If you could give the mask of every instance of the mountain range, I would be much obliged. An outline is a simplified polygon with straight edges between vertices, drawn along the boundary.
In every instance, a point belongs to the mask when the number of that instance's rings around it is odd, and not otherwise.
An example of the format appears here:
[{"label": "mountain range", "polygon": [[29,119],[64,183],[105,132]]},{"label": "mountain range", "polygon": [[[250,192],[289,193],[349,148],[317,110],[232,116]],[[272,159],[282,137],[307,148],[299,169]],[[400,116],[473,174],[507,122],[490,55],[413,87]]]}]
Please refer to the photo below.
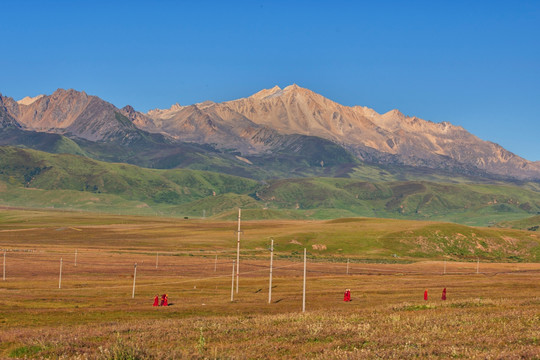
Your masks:
[{"label": "mountain range", "polygon": [[42,95],[17,101],[9,97],[0,95],[0,145],[12,145],[29,147],[50,152],[66,152],[108,161],[126,162],[146,167],[167,168],[191,168],[217,171],[255,178],[297,177],[314,175],[350,177],[358,167],[367,166],[383,167],[399,167],[485,178],[540,181],[540,162],[532,162],[518,156],[491,142],[481,140],[461,127],[446,122],[438,123],[407,116],[395,109],[382,115],[370,108],[359,106],[344,106],[302,87],[291,85],[282,89],[278,87],[262,90],[246,98],[219,103],[209,101],[186,106],[175,104],[168,109],[156,109],[145,113],[139,112],[129,105],[120,109],[96,96],[73,90],[58,89],[51,95]]}]

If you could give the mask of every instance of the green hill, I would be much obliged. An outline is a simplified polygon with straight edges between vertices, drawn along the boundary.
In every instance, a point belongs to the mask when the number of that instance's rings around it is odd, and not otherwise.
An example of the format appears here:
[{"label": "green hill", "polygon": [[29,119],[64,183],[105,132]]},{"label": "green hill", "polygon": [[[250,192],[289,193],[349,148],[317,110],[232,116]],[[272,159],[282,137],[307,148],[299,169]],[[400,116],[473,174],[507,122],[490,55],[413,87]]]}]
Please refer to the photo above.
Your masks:
[{"label": "green hill", "polygon": [[505,221],[495,224],[496,227],[510,228],[523,230],[534,231],[540,231],[540,215],[535,216],[517,220],[509,221]]},{"label": "green hill", "polygon": [[33,207],[52,207],[127,214],[214,217],[225,219],[234,218],[234,208],[245,208],[245,216],[254,219],[327,219],[357,216],[448,221],[470,225],[486,225],[527,218],[540,212],[540,194],[530,183],[519,186],[510,183],[472,184],[459,179],[454,184],[429,181],[367,181],[354,178],[329,178],[317,177],[269,180],[265,182],[213,172],[181,169],[163,170],[142,168],[133,165],[102,162],[80,156],[65,154],[53,154],[11,147],[0,147],[0,201],[3,205]]},{"label": "green hill", "polygon": [[84,157],[65,154],[56,155],[41,152],[10,147],[0,147],[0,202],[9,205],[45,207],[61,207],[127,213],[153,213],[165,210],[173,206],[190,202],[215,195],[230,193],[245,194],[255,191],[258,185],[256,181],[238,177],[209,172],[192,170],[160,170],[146,169],[131,165],[100,162]]},{"label": "green hill", "polygon": [[17,144],[18,147],[44,151],[50,153],[61,153],[88,156],[90,155],[85,151],[74,141],[64,136],[57,134],[28,131],[22,130],[18,128],[12,127],[0,130],[0,145],[8,145]]},{"label": "green hill", "polygon": [[407,181],[367,182],[354,179],[326,178],[304,178],[271,181],[268,186],[258,191],[256,195],[268,207],[296,209],[308,212],[324,209],[339,209],[359,216],[441,220],[474,225],[487,225],[503,219],[518,219],[527,217],[540,211],[540,193],[535,191],[508,184],[445,184],[422,181]]}]

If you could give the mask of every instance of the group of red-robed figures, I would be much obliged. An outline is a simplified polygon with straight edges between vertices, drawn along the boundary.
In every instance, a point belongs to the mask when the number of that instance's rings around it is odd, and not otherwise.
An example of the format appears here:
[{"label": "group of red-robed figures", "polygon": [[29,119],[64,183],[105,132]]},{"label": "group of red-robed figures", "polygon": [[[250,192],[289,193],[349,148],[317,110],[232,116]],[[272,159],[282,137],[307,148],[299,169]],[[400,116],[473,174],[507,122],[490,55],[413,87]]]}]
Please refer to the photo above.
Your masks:
[{"label": "group of red-robed figures", "polygon": [[[441,300],[446,300],[447,298],[446,293],[447,291],[445,287],[442,292]],[[424,292],[424,300],[428,301],[428,291],[427,288]]]},{"label": "group of red-robed figures", "polygon": [[[168,298],[167,294],[163,294],[162,296],[161,294],[161,302],[159,295],[155,295],[153,306],[168,306]],[[350,289],[346,289],[344,295],[344,301],[346,302],[350,302],[351,300],[351,293]],[[446,288],[444,288],[442,292],[441,300],[446,300]],[[428,291],[427,288],[424,292],[424,300],[428,300]]]},{"label": "group of red-robed figures", "polygon": [[158,295],[155,296],[153,306],[168,306],[168,296],[167,294],[163,294],[162,296],[161,294],[161,302],[160,300],[160,296]]},{"label": "group of red-robed figures", "polygon": [[[346,302],[350,302],[351,300],[351,293],[350,289],[346,289],[344,295],[344,301]],[[441,300],[446,300],[447,298],[446,293],[447,291],[445,287],[442,292]],[[424,293],[424,300],[428,301],[428,290],[426,289]]]}]

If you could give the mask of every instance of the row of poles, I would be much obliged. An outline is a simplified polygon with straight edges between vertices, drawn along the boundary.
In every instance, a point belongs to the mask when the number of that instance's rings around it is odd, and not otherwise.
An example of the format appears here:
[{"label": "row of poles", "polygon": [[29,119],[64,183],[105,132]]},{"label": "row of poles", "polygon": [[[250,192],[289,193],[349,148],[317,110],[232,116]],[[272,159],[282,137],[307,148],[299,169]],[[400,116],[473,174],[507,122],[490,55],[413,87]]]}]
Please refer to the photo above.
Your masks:
[{"label": "row of poles", "polygon": [[[239,287],[239,269],[240,251],[241,225],[241,210],[239,207],[238,212],[238,218],[237,241],[237,255],[236,260],[237,261],[233,260],[232,272],[231,281],[231,302],[234,301],[235,275],[236,270],[236,292],[238,295]],[[274,243],[274,239],[271,239],[270,254],[269,286],[268,295],[268,303],[271,304],[272,294],[272,288],[273,266]],[[302,311],[305,312],[305,302],[306,280],[306,263],[307,265],[306,256],[306,248],[304,248],[304,268],[303,291],[303,300]],[[217,266],[217,254],[215,264]],[[215,272],[216,267],[214,269]]]},{"label": "row of poles", "polygon": [[[236,291],[238,294],[238,264],[237,260],[233,260],[232,268],[231,281],[231,302],[235,301],[234,300],[235,286],[235,274],[236,276]],[[302,312],[305,312],[306,286],[307,264],[307,255],[306,248],[304,248],[304,258],[303,279],[303,283]],[[268,301],[269,305],[271,303],[272,295],[272,286],[273,264],[273,238],[271,245],[270,270],[269,283]],[[137,263],[135,263],[134,266],[133,284],[132,291],[132,298],[136,297],[135,296],[136,279],[137,269]],[[59,289],[61,286],[61,280],[62,262],[62,258],[60,264]]]},{"label": "row of poles", "polygon": [[[236,292],[238,295],[239,287],[240,240],[241,236],[241,209],[238,210],[237,249],[237,256],[235,261],[233,259],[231,287],[231,302],[234,301],[235,279],[236,274]],[[270,256],[269,292],[268,293],[268,303],[271,303],[272,295],[273,256],[274,250],[274,239],[271,239]],[[307,262],[307,251],[304,247],[303,287],[302,306],[302,312],[305,312],[306,286]],[[135,296],[136,276],[137,270],[137,262],[134,265],[134,270],[132,294],[133,299]],[[3,263],[3,280],[6,281],[6,253],[4,250]],[[59,283],[58,287],[61,289],[62,276],[63,258],[60,259]],[[77,266],[77,258],[78,252],[75,250],[74,266]],[[156,269],[158,268],[159,256],[159,251],[156,254]],[[349,259],[347,259],[346,275],[349,275]],[[217,269],[217,255],[216,255],[214,267],[214,273]],[[479,274],[479,259],[477,259],[477,264],[476,273]],[[444,260],[444,268],[443,273],[446,274],[446,260]]]},{"label": "row of poles", "polygon": [[[231,294],[231,301],[234,301],[235,270],[236,268],[236,293],[238,293],[238,287],[239,271],[238,273],[239,256],[237,260],[233,260]],[[271,303],[272,293],[273,260],[274,246],[274,239],[271,239],[270,256],[269,290],[268,299],[268,303]],[[305,311],[305,296],[306,280],[307,258],[306,248],[304,248],[304,258],[303,303],[303,311]],[[63,263],[63,258],[60,258],[59,284],[57,288],[61,289]],[[135,292],[137,262],[134,265],[134,276],[132,298],[134,298]],[[3,280],[6,281],[6,270],[5,272],[6,264],[6,252],[4,252],[3,261]],[[214,267],[214,273],[217,269],[217,255],[216,255]],[[347,267],[346,274],[349,275],[349,259],[347,259]],[[158,266],[158,261],[159,253],[156,253],[156,269]],[[479,274],[479,260],[478,258],[477,263],[476,273]],[[446,261],[445,259],[443,273],[446,274]],[[74,265],[76,266],[77,256],[77,249],[75,252],[75,261]]]},{"label": "row of poles", "polygon": [[[270,256],[270,277],[269,284],[270,290],[272,286],[273,263],[274,243],[274,239],[271,239]],[[238,270],[239,256],[237,253],[237,260],[233,261],[233,288],[234,286],[234,269],[236,269],[236,291],[238,294],[238,282],[239,274]],[[3,273],[2,280],[5,281],[6,279],[6,252],[4,252],[3,257]],[[63,258],[61,258],[60,261],[59,288],[61,288],[61,281],[63,262]],[[214,272],[218,271],[217,270],[217,265],[218,255],[215,255]],[[349,275],[349,264],[351,260],[347,259],[346,268],[346,274]],[[77,267],[77,257],[79,251],[75,250],[75,255],[74,266]],[[155,268],[158,269],[159,254],[157,251],[156,256],[156,263]],[[477,259],[476,274],[479,274],[479,259]],[[446,260],[444,260],[443,270],[443,274],[446,274]],[[271,290],[269,295],[269,303],[271,300]]]},{"label": "row of poles", "polygon": [[[233,302],[235,290],[236,290],[237,295],[239,290],[239,264],[241,224],[241,209],[239,209],[238,218],[237,243],[237,255],[236,260],[233,260],[231,278],[231,302]],[[274,239],[271,239],[270,254],[269,286],[268,297],[268,303],[271,304],[272,294],[273,261],[274,245]],[[302,307],[302,312],[305,312],[306,288],[307,264],[307,249],[304,247],[303,276],[303,284]],[[133,284],[132,291],[132,298],[135,298],[136,277],[137,269],[137,262],[134,266]],[[156,269],[158,266],[159,253],[156,253]],[[216,255],[214,267],[215,272],[217,268],[217,255]],[[62,260],[61,258],[60,279],[61,279]],[[348,267],[349,261],[347,261],[347,275],[348,273]]]}]

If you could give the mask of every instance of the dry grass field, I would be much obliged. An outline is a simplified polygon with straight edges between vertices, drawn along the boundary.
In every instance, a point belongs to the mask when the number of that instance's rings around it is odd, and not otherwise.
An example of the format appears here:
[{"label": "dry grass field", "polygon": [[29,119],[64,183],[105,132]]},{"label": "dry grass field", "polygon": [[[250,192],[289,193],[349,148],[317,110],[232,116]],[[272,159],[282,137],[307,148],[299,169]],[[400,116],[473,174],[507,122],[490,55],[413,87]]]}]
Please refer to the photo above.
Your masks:
[{"label": "dry grass field", "polygon": [[[302,313],[303,258],[293,245],[305,240],[289,236],[292,230],[315,228],[314,232],[328,231],[327,226],[340,227],[335,223],[312,223],[288,221],[248,222],[243,226],[239,289],[231,303],[232,261],[235,257],[236,238],[234,222],[191,221],[32,211],[6,210],[0,212],[0,248],[6,249],[6,279],[0,282],[0,358],[105,359],[175,359],[188,358],[231,359],[276,358],[361,359],[386,358],[540,359],[540,263],[505,263],[449,260],[388,256],[384,250],[377,256],[372,246],[364,252],[319,252],[310,245],[307,265],[306,313]],[[275,247],[272,302],[268,303],[269,263],[268,238],[288,239]],[[373,222],[365,230],[376,243],[376,233],[385,234],[389,222]],[[170,307],[152,307],[153,297],[159,293],[169,294]],[[416,222],[391,224],[400,231],[421,226]],[[343,302],[344,288],[351,288],[352,302]],[[132,299],[135,262],[137,266],[135,295]],[[448,290],[446,302],[440,299],[443,287]],[[62,281],[59,289],[60,258],[62,262]],[[429,300],[423,301],[424,289],[429,290]]]}]

